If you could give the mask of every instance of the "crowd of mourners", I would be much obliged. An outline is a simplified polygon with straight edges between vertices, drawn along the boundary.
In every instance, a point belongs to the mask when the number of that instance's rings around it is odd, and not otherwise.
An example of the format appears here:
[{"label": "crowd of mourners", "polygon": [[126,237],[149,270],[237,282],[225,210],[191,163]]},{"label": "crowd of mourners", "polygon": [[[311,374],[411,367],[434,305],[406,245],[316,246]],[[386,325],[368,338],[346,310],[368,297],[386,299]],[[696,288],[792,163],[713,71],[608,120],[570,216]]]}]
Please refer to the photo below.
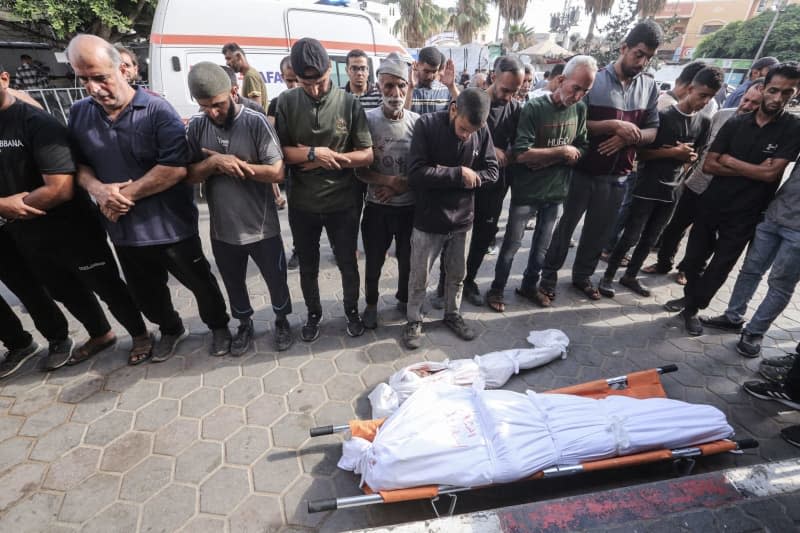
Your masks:
[{"label": "crowd of mourners", "polygon": [[[578,55],[551,71],[546,81],[532,88],[533,70],[513,56],[498,57],[485,80],[456,79],[455,65],[434,48],[422,48],[415,63],[390,53],[370,75],[370,58],[360,49],[347,54],[348,85],[340,89],[331,82],[331,60],[320,42],[308,37],[296,41],[279,66],[287,90],[269,101],[263,79],[235,42],[222,48],[225,66],[203,61],[191,67],[186,83],[200,110],[185,124],[166,100],[135,83],[132,54],[92,35],[77,35],[66,49],[70,65],[89,96],[73,105],[64,128],[22,92],[9,89],[8,71],[0,76],[0,279],[18,298],[49,345],[41,363],[45,370],[78,364],[111,347],[118,340],[97,297],[131,337],[129,365],[168,360],[188,333],[167,286],[170,274],[195,297],[201,319],[211,331],[210,356],[243,355],[251,348],[255,329],[246,269],[251,258],[266,283],[274,317],[272,336],[275,351],[286,351],[296,339],[288,318],[293,311],[286,271],[297,267],[307,314],[298,336],[307,343],[318,339],[323,312],[319,283],[321,233],[325,230],[340,274],[347,335],[357,337],[378,326],[381,275],[392,244],[397,264],[396,306],[407,318],[400,341],[410,350],[423,346],[428,279],[439,260],[431,306],[444,310],[443,324],[464,341],[476,338],[476,331],[460,314],[462,300],[503,313],[513,262],[530,228],[529,253],[517,296],[541,308],[558,305],[558,273],[575,246],[570,285],[589,300],[614,297],[617,284],[646,299],[651,292],[638,273],[670,274],[683,238],[691,227],[675,280],[684,286],[684,296],[666,303],[689,335],[702,335],[704,327],[740,332],[737,351],[745,357],[759,357],[764,334],[790,301],[800,275],[800,168],[781,184],[786,168],[800,152],[800,119],[786,110],[800,83],[799,65],[766,57],[755,62],[747,80],[720,105],[716,97],[724,86],[723,71],[696,61],[685,65],[673,89],[662,94],[646,69],[663,39],[659,25],[645,20],[628,32],[616,61],[601,68],[591,56]],[[748,393],[800,408],[800,357],[763,358],[760,369],[767,381],[745,383]],[[11,375],[41,350],[7,302],[0,299],[0,338],[8,350],[0,366],[0,377]],[[209,206],[211,251],[228,298],[227,303],[200,241],[195,191],[199,183]],[[493,251],[508,189],[511,203],[490,286],[478,287],[477,275],[486,254]],[[748,249],[724,314],[700,317]],[[85,327],[89,339],[76,347],[69,335],[66,319],[57,300]],[[287,262],[278,214],[287,201],[293,249]],[[769,289],[747,322],[744,316],[766,271]],[[359,230],[363,241],[365,306],[360,309]],[[601,259],[607,266],[598,281],[592,279]],[[653,249],[658,249],[657,262],[644,266]],[[230,317],[239,321],[232,335]]]}]

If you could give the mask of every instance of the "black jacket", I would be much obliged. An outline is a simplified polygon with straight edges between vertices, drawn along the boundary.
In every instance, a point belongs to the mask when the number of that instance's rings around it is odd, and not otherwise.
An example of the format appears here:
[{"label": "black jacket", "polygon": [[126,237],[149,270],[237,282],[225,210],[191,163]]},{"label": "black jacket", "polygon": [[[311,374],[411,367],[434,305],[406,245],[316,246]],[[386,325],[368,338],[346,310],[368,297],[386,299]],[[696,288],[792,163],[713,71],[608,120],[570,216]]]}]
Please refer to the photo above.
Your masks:
[{"label": "black jacket", "polygon": [[414,227],[421,231],[440,234],[468,231],[472,226],[474,215],[474,189],[464,188],[461,166],[470,167],[478,173],[482,185],[496,182],[498,178],[498,165],[490,132],[486,126],[471,135],[467,142],[461,142],[456,135],[450,122],[448,110],[422,115],[416,123],[411,145],[408,177],[410,186],[415,194],[416,204],[414,220]]}]

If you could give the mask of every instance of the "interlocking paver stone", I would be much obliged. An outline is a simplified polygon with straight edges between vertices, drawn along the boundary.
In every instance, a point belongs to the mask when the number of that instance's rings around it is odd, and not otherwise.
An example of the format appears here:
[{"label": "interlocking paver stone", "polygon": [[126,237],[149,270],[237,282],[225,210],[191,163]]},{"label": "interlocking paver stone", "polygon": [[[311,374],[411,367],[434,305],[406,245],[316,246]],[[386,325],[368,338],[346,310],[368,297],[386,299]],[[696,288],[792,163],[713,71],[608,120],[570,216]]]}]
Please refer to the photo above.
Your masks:
[{"label": "interlocking paver stone", "polygon": [[255,377],[261,378],[276,367],[277,363],[274,355],[270,354],[259,353],[248,359],[247,363],[242,366],[242,376]]},{"label": "interlocking paver stone", "polygon": [[284,491],[294,480],[299,475],[301,471],[296,452],[289,450],[282,450],[273,448],[261,459],[254,465],[253,469],[254,487],[257,492],[265,492],[279,494]]},{"label": "interlocking paver stone", "polygon": [[289,413],[274,424],[272,428],[273,443],[277,446],[289,448],[297,448],[309,438],[309,430],[313,425],[313,418],[306,414]]},{"label": "interlocking paver stone", "polygon": [[359,378],[356,376],[344,374],[340,374],[333,377],[324,385],[327,392],[327,396],[332,400],[349,401],[365,390],[364,386]]},{"label": "interlocking paver stone", "polygon": [[120,476],[100,473],[89,478],[71,490],[66,493],[65,500],[59,515],[59,520],[74,523],[82,523],[91,517],[99,510],[110,504],[115,500],[119,488]]},{"label": "interlocking paver stone", "polygon": [[116,472],[125,472],[140,461],[150,453],[152,444],[152,434],[140,432],[130,432],[115,441],[104,450],[101,466],[101,470]]},{"label": "interlocking paver stone", "polygon": [[39,437],[61,424],[69,417],[73,408],[71,405],[61,404],[56,403],[28,417],[26,421],[20,429],[19,434],[23,436]]},{"label": "interlocking paver stone", "polygon": [[136,530],[139,517],[139,508],[137,505],[121,502],[116,502],[88,521],[81,529],[81,533],[129,533]]},{"label": "interlocking paver stone", "polygon": [[158,383],[146,381],[140,381],[123,392],[120,397],[117,405],[117,409],[134,411],[138,409],[158,397],[160,390],[160,386]]},{"label": "interlocking paver stone", "polygon": [[46,385],[37,387],[27,391],[20,396],[18,396],[14,406],[10,409],[9,414],[16,415],[29,416],[52,403],[57,397],[59,392],[59,388],[55,386]]},{"label": "interlocking paver stone", "polygon": [[289,392],[287,396],[287,404],[290,412],[294,412],[309,413],[326,400],[324,389],[321,385],[302,384]]},{"label": "interlocking paver stone", "polygon": [[233,434],[244,422],[244,412],[242,408],[229,406],[222,406],[207,416],[202,419],[202,430],[201,434],[204,439],[219,440],[224,440]]},{"label": "interlocking paver stone", "polygon": [[181,529],[181,533],[217,533],[225,530],[225,521],[220,518],[213,518],[205,515],[203,516],[198,516],[189,521],[185,527]]},{"label": "interlocking paver stone", "polygon": [[284,398],[280,396],[264,394],[250,404],[246,409],[246,413],[247,423],[252,425],[269,426],[286,412],[286,403]]},{"label": "interlocking paver stone", "polygon": [[25,420],[23,417],[3,415],[0,418],[0,442],[16,435]]},{"label": "interlocking paver stone", "polygon": [[199,421],[194,419],[180,418],[173,421],[166,426],[159,429],[155,436],[154,447],[154,453],[175,456],[192,444],[198,438],[199,432]]},{"label": "interlocking paver stone", "polygon": [[98,391],[102,388],[105,378],[95,374],[88,374],[75,381],[70,383],[63,388],[59,396],[59,400],[66,403],[79,403]]},{"label": "interlocking paver stone", "polygon": [[240,366],[227,363],[217,367],[208,372],[205,373],[203,377],[203,385],[206,387],[222,388],[230,383],[235,379],[240,376]]},{"label": "interlocking paver stone", "polygon": [[39,439],[38,440],[30,456],[32,460],[52,462],[79,445],[82,437],[86,429],[86,425],[74,423],[67,423],[54,429]]},{"label": "interlocking paver stone", "polygon": [[178,415],[179,405],[178,400],[166,399],[158,399],[141,409],[136,415],[134,426],[134,430],[151,431],[156,431],[167,424]]},{"label": "interlocking paver stone", "polygon": [[170,378],[162,383],[162,397],[180,399],[184,397],[201,386],[202,378],[200,375],[188,374],[180,374]]},{"label": "interlocking paver stone", "polygon": [[302,379],[305,383],[314,384],[321,384],[328,380],[335,373],[334,364],[330,361],[317,359],[311,361],[302,367],[300,371]]},{"label": "interlocking paver stone", "polygon": [[20,533],[30,533],[47,531],[49,533],[54,530],[50,524],[57,516],[62,499],[61,495],[37,492],[29,498],[14,506],[6,513],[0,517],[0,531]]},{"label": "interlocking paver stone", "polygon": [[5,511],[12,504],[34,491],[41,481],[45,469],[45,465],[37,463],[23,463],[15,466],[0,475],[0,512]]},{"label": "interlocking paver stone", "polygon": [[138,382],[144,379],[146,374],[146,368],[141,365],[137,366],[125,366],[116,370],[109,374],[104,389],[122,393],[134,386]]},{"label": "interlocking paver stone", "polygon": [[225,442],[225,454],[227,463],[241,465],[250,465],[270,447],[270,431],[264,428],[250,427],[244,427]]},{"label": "interlocking paver stone", "polygon": [[200,511],[215,514],[225,515],[233,510],[250,492],[250,485],[247,472],[245,470],[229,467],[222,467],[200,486]]},{"label": "interlocking paver stone", "polygon": [[198,441],[177,457],[175,472],[175,480],[183,482],[198,483],[209,474],[215,470],[222,462],[222,447],[221,443],[202,441]]},{"label": "interlocking paver stone", "polygon": [[80,402],[75,408],[70,418],[73,422],[90,423],[114,409],[120,393],[109,391],[99,391]]},{"label": "interlocking paver stone", "polygon": [[25,461],[34,442],[31,438],[15,437],[0,443],[0,472],[4,472],[8,469]]},{"label": "interlocking paver stone", "polygon": [[191,518],[195,515],[196,509],[197,490],[193,487],[171,484],[146,503],[142,512],[141,531],[149,533],[167,533],[178,529]]},{"label": "interlocking paver stone", "polygon": [[123,476],[119,499],[143,502],[170,482],[173,468],[173,459],[160,456],[150,456]]},{"label": "interlocking paver stone", "polygon": [[43,488],[62,491],[68,490],[87,478],[96,471],[97,466],[101,451],[97,449],[82,447],[74,450],[65,455],[50,466],[47,476],[43,484]]},{"label": "interlocking paver stone", "polygon": [[357,374],[372,363],[364,350],[345,350],[336,356],[335,363],[339,371],[353,374]]},{"label": "interlocking paver stone", "polygon": [[224,401],[225,404],[237,406],[244,406],[257,397],[262,393],[262,385],[260,379],[252,377],[240,377],[232,382],[223,389]]},{"label": "interlocking paver stone", "polygon": [[299,376],[297,371],[292,369],[278,367],[266,375],[262,381],[265,393],[279,395],[283,395],[290,391],[295,386],[299,383]]},{"label": "interlocking paver stone", "polygon": [[233,512],[230,516],[229,522],[231,531],[239,533],[260,533],[268,531],[275,531],[281,527],[283,520],[279,502],[277,498],[260,495],[252,495]]},{"label": "interlocking paver stone", "polygon": [[200,388],[181,400],[181,415],[183,416],[199,418],[210,412],[220,404],[220,391],[215,389],[207,388]]},{"label": "interlocking paver stone", "polygon": [[104,446],[126,432],[131,429],[133,413],[114,410],[103,417],[90,424],[84,439],[84,444],[91,445]]},{"label": "interlocking paver stone", "polygon": [[289,523],[310,527],[315,527],[320,523],[323,517],[323,513],[309,514],[307,511],[307,505],[305,501],[326,498],[330,498],[333,493],[333,486],[329,480],[322,478],[313,478],[304,474],[296,481],[282,497],[284,507]]}]

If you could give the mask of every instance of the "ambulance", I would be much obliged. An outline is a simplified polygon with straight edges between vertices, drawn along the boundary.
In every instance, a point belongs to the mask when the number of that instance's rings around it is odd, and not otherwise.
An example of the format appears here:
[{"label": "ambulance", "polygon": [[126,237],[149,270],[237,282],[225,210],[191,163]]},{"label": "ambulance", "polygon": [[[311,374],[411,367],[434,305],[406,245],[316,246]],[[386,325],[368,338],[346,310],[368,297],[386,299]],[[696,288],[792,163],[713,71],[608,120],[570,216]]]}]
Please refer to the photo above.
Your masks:
[{"label": "ambulance", "polygon": [[369,57],[371,81],[381,58],[395,51],[410,60],[408,52],[395,37],[364,11],[342,6],[332,6],[309,3],[254,0],[159,0],[151,31],[149,77],[151,89],[165,97],[185,119],[197,112],[198,107],[189,94],[186,79],[191,66],[205,60],[225,65],[221,49],[226,43],[237,42],[244,51],[249,64],[257,69],[266,83],[269,98],[275,98],[284,88],[279,68],[280,60],[288,54],[293,43],[304,37],[312,37],[319,40],[328,50],[332,63],[332,82],[343,87],[347,81],[346,56],[351,49],[363,49]]}]

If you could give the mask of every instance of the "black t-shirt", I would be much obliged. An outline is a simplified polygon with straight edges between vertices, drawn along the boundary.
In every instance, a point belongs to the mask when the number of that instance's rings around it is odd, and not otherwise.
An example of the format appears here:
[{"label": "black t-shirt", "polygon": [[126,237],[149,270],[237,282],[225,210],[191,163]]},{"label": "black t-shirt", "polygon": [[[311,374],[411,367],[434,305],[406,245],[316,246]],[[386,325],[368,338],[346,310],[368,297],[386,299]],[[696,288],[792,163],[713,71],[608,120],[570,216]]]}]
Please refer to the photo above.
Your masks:
[{"label": "black t-shirt", "polygon": [[[509,150],[513,147],[522,106],[520,102],[513,100],[509,103],[492,103],[487,121],[487,125],[495,147],[504,151]],[[493,184],[487,184],[486,188],[493,187],[503,187],[507,182],[509,174],[507,173],[508,168],[499,168],[499,179]]]},{"label": "black t-shirt", "polygon": [[277,109],[278,97],[271,99],[266,113],[268,117],[273,117],[274,119],[277,115]]},{"label": "black t-shirt", "polygon": [[[659,127],[654,142],[649,146],[653,149],[668,146],[674,146],[678,143],[693,143],[696,153],[702,151],[708,141],[710,118],[697,112],[691,115],[684,114],[673,105],[659,113]],[[663,158],[640,162],[638,166],[638,176],[633,195],[636,197],[672,203],[677,182],[683,171],[684,162],[676,159],[668,159]]]},{"label": "black t-shirt", "polygon": [[[67,129],[46,113],[20,101],[17,101],[7,109],[0,112],[0,197],[6,197],[23,192],[30,192],[44,185],[43,174],[74,174],[76,169],[70,149]],[[23,221],[15,221],[6,225],[13,235],[23,231],[27,234],[38,231],[46,231],[55,224],[62,224],[71,220],[77,215],[85,215],[87,197],[77,189],[75,198],[50,209],[46,215]]]},{"label": "black t-shirt", "polygon": [[[800,151],[800,118],[787,112],[760,128],[755,120],[756,112],[747,114],[732,117],[723,125],[709,149],[709,152],[729,155],[744,162],[759,165],[769,158],[793,161]],[[704,201],[710,202],[726,211],[734,211],[746,213],[759,213],[767,207],[779,185],[781,180],[769,183],[740,176],[715,176],[703,196]]]}]

